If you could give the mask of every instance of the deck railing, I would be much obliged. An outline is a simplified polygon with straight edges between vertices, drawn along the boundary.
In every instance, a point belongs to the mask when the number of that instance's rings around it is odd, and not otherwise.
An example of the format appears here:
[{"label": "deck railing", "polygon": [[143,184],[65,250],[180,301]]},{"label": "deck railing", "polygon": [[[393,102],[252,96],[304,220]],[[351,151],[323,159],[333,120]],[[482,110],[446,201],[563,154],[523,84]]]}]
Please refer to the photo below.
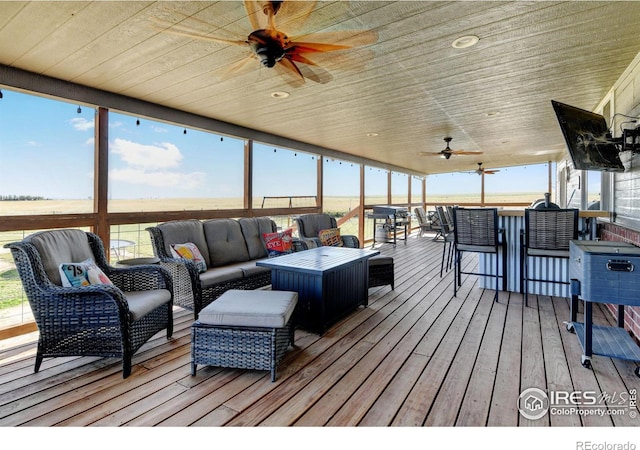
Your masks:
[{"label": "deck railing", "polygon": [[[38,230],[16,230],[0,232],[0,337],[19,334],[14,330],[33,331],[33,318],[10,253],[7,249],[2,248],[4,244],[21,239]],[[153,251],[149,235],[144,229],[159,222],[146,222],[144,223],[129,223],[112,225],[110,231],[110,241],[118,245],[109,245],[109,254],[114,264],[119,259],[146,257],[153,256]],[[366,205],[363,209],[359,204],[344,212],[331,212],[335,217],[342,234],[357,235],[363,247],[369,245],[373,239],[373,221],[367,218],[367,213],[372,210],[373,205]],[[281,229],[293,228],[295,233],[295,217],[299,214],[282,214],[283,209],[278,209],[279,215],[269,215]],[[411,211],[409,233],[417,229],[417,221],[413,216],[413,207],[422,206],[428,210],[448,203],[394,204],[407,208]],[[505,208],[525,208],[529,203],[459,203],[458,206],[493,206]],[[398,230],[401,238],[404,230]],[[74,226],[78,228],[89,229],[86,227]],[[286,197],[291,201],[294,197]],[[359,214],[364,210],[364,216]],[[125,243],[131,245],[119,245]]]}]

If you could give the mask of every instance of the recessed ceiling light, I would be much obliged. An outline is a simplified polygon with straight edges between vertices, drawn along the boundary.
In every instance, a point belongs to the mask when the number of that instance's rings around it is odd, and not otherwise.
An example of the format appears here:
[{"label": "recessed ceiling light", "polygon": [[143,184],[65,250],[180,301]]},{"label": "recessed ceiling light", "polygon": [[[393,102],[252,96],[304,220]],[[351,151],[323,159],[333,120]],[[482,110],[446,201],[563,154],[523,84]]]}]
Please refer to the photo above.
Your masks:
[{"label": "recessed ceiling light", "polygon": [[467,36],[463,36],[457,39],[452,43],[452,47],[459,49],[466,48],[473,46],[479,42],[479,37],[474,35],[469,35]]},{"label": "recessed ceiling light", "polygon": [[375,132],[371,132],[367,133],[367,136],[370,137],[375,137],[379,136],[379,133]]},{"label": "recessed ceiling light", "polygon": [[281,91],[278,91],[271,93],[271,95],[273,98],[280,99],[286,98],[290,96],[290,94],[289,92]]}]

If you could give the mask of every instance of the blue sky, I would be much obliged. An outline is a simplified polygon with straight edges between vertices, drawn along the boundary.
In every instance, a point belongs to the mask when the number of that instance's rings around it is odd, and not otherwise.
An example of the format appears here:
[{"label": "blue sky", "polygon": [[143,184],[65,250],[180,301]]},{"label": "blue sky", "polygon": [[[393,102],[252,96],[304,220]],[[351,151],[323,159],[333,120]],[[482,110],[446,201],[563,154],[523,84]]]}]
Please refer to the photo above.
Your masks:
[{"label": "blue sky", "polygon": [[[140,125],[136,124],[136,117],[111,112],[109,133],[110,151],[110,198],[241,197],[243,169],[242,141],[189,129],[163,123],[140,118]],[[81,113],[77,112],[78,105],[48,99],[3,89],[3,98],[0,103],[0,166],[3,174],[0,178],[0,195],[33,195],[59,199],[84,199],[91,197],[93,190],[94,109],[81,106]],[[254,189],[257,195],[310,195],[315,193],[315,156],[274,149],[265,145],[255,144],[256,169],[254,173]],[[502,168],[498,174],[485,176],[486,192],[544,192],[546,188],[547,166],[543,164],[517,168]],[[325,196],[356,195],[359,188],[359,168],[351,163],[329,160],[325,165]],[[428,176],[427,191],[434,194],[458,194],[480,192],[480,177],[475,174],[460,173]],[[382,195],[387,172],[369,166],[365,172],[367,195]],[[395,173],[392,179],[401,180],[396,184],[392,181],[393,191],[406,191],[406,179]]]}]

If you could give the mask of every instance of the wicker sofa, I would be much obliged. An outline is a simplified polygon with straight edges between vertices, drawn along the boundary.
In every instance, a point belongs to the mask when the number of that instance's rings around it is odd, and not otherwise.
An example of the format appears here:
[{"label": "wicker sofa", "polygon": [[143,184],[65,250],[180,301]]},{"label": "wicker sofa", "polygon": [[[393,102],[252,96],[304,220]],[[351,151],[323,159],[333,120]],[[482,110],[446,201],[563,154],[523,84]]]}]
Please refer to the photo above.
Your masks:
[{"label": "wicker sofa", "polygon": [[[201,310],[229,289],[254,289],[270,285],[271,281],[270,269],[256,266],[255,261],[269,257],[261,234],[277,232],[275,221],[265,217],[235,219],[214,219],[202,221],[193,219],[170,221],[146,229],[150,233],[155,255],[160,259],[160,264],[169,270],[174,280],[174,304],[193,310],[196,320]],[[200,272],[193,261],[172,256],[171,245],[191,243],[196,245],[206,263],[206,271]]]}]

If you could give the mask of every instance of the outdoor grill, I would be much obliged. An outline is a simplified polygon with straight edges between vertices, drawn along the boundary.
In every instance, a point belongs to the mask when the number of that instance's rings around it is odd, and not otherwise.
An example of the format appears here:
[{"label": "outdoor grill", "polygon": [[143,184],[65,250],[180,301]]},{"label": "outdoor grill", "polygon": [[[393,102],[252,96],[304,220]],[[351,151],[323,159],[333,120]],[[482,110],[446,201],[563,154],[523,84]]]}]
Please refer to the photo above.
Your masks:
[{"label": "outdoor grill", "polygon": [[385,243],[392,243],[395,247],[397,240],[397,228],[403,228],[405,245],[408,232],[407,227],[409,223],[409,210],[405,207],[400,207],[384,205],[382,206],[373,206],[373,212],[366,217],[374,220],[373,228],[374,232],[372,247],[376,242]]}]

